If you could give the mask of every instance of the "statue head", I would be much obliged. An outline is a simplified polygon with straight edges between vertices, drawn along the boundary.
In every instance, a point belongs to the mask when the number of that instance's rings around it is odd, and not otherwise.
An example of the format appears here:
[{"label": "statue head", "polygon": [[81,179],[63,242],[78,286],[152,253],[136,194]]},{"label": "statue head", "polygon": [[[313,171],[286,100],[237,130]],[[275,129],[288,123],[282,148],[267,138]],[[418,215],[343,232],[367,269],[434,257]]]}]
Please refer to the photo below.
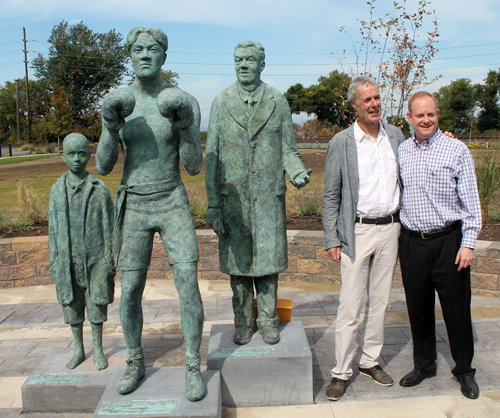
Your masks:
[{"label": "statue head", "polygon": [[71,133],[64,138],[63,145],[63,152],[62,159],[67,165],[70,172],[79,177],[80,177],[85,173],[86,167],[90,157],[90,152],[88,140],[84,135],[77,133]]},{"label": "statue head", "polygon": [[234,59],[236,75],[240,84],[245,90],[252,91],[256,89],[260,84],[260,75],[265,67],[265,56],[264,47],[259,42],[249,41],[244,41],[235,46]]},{"label": "statue head", "polygon": [[136,27],[128,33],[125,46],[129,52],[135,74],[138,78],[151,79],[160,77],[160,70],[166,59],[168,46],[168,39],[166,35],[161,29],[154,27],[147,28],[141,27]]}]

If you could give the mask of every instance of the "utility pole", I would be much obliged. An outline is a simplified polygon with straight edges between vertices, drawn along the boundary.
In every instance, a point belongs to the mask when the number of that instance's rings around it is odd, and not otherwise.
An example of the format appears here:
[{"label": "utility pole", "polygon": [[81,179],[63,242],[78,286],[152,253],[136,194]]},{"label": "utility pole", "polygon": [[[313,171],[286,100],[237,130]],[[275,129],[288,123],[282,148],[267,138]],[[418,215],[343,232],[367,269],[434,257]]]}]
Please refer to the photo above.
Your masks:
[{"label": "utility pole", "polygon": [[27,52],[28,54],[27,47],[26,32],[24,26],[23,28],[23,35],[24,47],[25,61],[24,59],[25,65],[25,70],[26,78],[25,76],[26,88],[26,93],[27,113],[27,117],[28,137],[28,142],[31,143],[31,130],[30,107],[29,90],[28,75],[28,65]]},{"label": "utility pole", "polygon": [[18,143],[21,143],[20,121],[19,101],[19,80],[16,80],[16,109],[17,129],[17,139]]}]

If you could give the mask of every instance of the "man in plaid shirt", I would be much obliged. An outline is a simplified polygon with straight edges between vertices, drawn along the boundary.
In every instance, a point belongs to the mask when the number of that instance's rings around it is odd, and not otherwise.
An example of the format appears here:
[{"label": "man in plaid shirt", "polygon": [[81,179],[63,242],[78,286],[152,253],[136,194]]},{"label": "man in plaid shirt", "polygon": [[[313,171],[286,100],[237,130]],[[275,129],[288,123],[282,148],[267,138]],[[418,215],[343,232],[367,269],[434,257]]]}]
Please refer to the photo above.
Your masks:
[{"label": "man in plaid shirt", "polygon": [[401,379],[400,385],[408,387],[417,385],[427,378],[436,375],[435,290],[438,294],[448,334],[451,352],[456,365],[452,372],[460,383],[463,395],[472,399],[479,397],[479,389],[474,379],[475,371],[471,366],[474,352],[470,305],[471,299],[470,266],[474,258],[474,247],[482,225],[481,212],[473,159],[466,145],[456,139],[445,136],[438,127],[438,113],[436,99],[428,92],[417,92],[408,101],[408,118],[414,130],[414,136],[399,146],[400,173],[403,186],[402,208],[399,216],[402,224],[399,247],[400,261],[414,348],[414,370]]}]

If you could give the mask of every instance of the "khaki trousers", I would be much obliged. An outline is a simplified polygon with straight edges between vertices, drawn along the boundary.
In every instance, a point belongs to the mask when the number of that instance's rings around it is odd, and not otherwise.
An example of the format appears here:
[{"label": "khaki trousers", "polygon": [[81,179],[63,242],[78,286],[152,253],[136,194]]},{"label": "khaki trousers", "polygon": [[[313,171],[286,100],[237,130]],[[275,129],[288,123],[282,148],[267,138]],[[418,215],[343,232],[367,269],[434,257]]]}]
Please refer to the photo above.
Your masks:
[{"label": "khaki trousers", "polygon": [[[340,293],[336,327],[336,345],[335,349],[336,365],[331,371],[332,377],[347,380],[351,377],[353,373],[351,365],[359,345],[361,353],[359,364],[361,368],[370,368],[378,364],[378,360],[383,346],[384,336],[385,315],[389,300],[393,277],[398,254],[398,239],[400,231],[400,223],[381,225],[370,225],[355,223],[355,242],[356,248],[354,258],[341,253],[341,269],[342,285]],[[364,308],[364,322],[359,326],[360,312]]]}]

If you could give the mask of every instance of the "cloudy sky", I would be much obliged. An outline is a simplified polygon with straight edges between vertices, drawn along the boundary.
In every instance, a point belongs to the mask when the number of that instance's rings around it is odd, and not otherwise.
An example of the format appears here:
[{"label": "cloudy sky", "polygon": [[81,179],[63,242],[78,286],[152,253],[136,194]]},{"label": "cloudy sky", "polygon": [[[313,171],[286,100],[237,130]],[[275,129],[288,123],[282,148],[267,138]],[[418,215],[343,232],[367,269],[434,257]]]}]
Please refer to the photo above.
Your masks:
[{"label": "cloudy sky", "polygon": [[[301,83],[305,86],[316,83],[319,76],[341,68],[336,57],[346,51],[343,68],[347,69],[354,59],[350,37],[338,31],[342,25],[355,41],[360,40],[358,19],[369,20],[369,7],[366,0],[175,0],[119,0],[0,0],[0,84],[24,76],[23,26],[26,30],[28,60],[34,59],[38,52],[46,55],[50,46],[47,42],[52,28],[63,20],[75,23],[82,21],[95,32],[106,32],[113,29],[125,36],[135,26],[158,26],[166,32],[169,38],[169,50],[165,68],[180,73],[179,86],[198,98],[202,112],[202,127],[207,127],[210,104],[217,93],[235,81],[232,57],[234,46],[241,40],[257,40],[266,48],[266,67],[262,79],[284,93],[290,85]],[[427,69],[427,75],[431,78],[442,74],[442,79],[425,88],[432,92],[458,78],[466,77],[475,82],[482,82],[489,69],[500,69],[500,2],[496,0],[435,0],[427,8],[435,10],[440,35],[437,54]],[[378,18],[392,12],[393,0],[375,0],[374,16]],[[406,0],[407,12],[416,12],[418,0]],[[424,30],[432,30],[429,24]]]}]

